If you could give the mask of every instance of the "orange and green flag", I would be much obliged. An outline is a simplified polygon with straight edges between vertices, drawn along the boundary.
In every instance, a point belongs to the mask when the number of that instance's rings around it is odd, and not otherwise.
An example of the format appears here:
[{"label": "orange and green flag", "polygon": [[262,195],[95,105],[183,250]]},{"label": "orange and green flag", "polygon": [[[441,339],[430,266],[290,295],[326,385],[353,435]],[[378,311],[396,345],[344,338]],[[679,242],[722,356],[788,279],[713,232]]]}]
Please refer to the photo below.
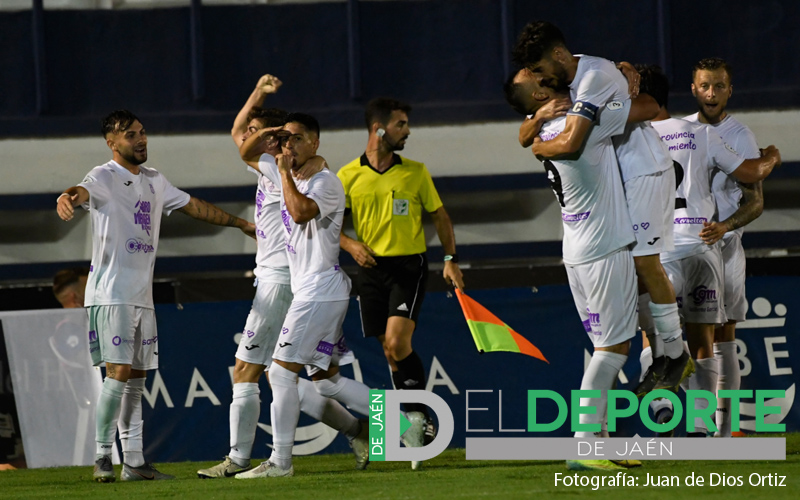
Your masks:
[{"label": "orange and green flag", "polygon": [[481,353],[486,352],[498,351],[515,352],[528,355],[542,360],[549,363],[538,348],[521,335],[516,332],[482,305],[456,288],[456,294],[460,303],[477,348]]}]

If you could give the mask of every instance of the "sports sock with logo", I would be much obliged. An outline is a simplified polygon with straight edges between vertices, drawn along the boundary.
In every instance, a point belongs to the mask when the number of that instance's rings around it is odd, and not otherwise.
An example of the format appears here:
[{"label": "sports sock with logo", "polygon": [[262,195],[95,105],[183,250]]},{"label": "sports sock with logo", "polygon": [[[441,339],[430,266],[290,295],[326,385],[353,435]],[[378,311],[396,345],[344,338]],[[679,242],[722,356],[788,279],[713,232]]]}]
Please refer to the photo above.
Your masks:
[{"label": "sports sock with logo", "polygon": [[[689,390],[703,390],[715,394],[719,370],[718,363],[718,359],[712,358],[699,359],[695,360],[695,374],[689,378]],[[695,417],[695,432],[707,432],[708,428],[701,417]],[[708,408],[709,402],[703,398],[696,398],[694,404],[695,410],[702,410]]]},{"label": "sports sock with logo", "polygon": [[[717,391],[724,390],[739,390],[741,383],[740,366],[737,354],[737,347],[735,341],[714,343],[714,354],[719,364],[719,375],[716,387]],[[716,417],[716,422],[718,429],[717,435],[723,437],[730,437],[732,432],[731,427],[731,413],[730,415],[731,401],[729,398],[718,398],[718,407]]]},{"label": "sports sock with logo", "polygon": [[107,377],[106,377],[103,383],[103,387],[97,404],[96,417],[96,459],[106,455],[111,455],[121,408],[121,402],[126,383]]},{"label": "sports sock with logo", "polygon": [[230,426],[230,449],[229,456],[233,462],[242,467],[248,467],[254,442],[260,411],[259,385],[255,383],[234,383],[233,388],[233,397],[229,412]]},{"label": "sports sock with logo", "polygon": [[649,306],[655,327],[663,343],[663,353],[668,357],[674,359],[679,358],[683,352],[682,339],[682,332],[677,304],[676,303],[666,304],[658,304],[650,302]]},{"label": "sports sock with logo", "polygon": [[143,453],[143,440],[142,397],[145,385],[146,378],[129,379],[125,387],[121,401],[121,408],[118,425],[123,453],[123,462],[132,467],[139,467],[145,464]]}]

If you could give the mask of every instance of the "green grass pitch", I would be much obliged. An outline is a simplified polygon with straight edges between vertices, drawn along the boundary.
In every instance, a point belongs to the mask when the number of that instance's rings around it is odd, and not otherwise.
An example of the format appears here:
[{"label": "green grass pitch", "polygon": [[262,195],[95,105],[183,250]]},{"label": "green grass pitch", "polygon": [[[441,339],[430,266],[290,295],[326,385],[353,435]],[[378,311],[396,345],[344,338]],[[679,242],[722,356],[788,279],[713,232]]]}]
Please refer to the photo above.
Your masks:
[{"label": "green grass pitch", "polygon": [[[368,498],[373,499],[465,499],[474,498],[499,499],[571,497],[633,499],[639,500],[669,498],[679,500],[709,496],[727,500],[800,499],[800,433],[787,434],[787,461],[648,461],[643,467],[626,471],[643,485],[648,475],[681,477],[681,486],[659,487],[581,487],[555,486],[555,473],[571,474],[560,461],[466,461],[464,449],[452,449],[426,463],[423,471],[412,471],[408,463],[394,462],[372,463],[366,471],[354,471],[352,455],[320,455],[295,458],[295,477],[244,481],[232,479],[199,480],[195,470],[210,466],[214,462],[188,462],[157,465],[161,471],[178,476],[175,481],[99,484],[91,480],[92,467],[73,467],[31,470],[0,471],[0,499],[38,499],[70,498],[89,499],[129,498],[135,500],[161,499],[174,497],[206,500],[227,498],[246,499],[316,500],[323,499],[344,500]],[[692,474],[708,477],[712,473],[743,477],[743,486],[685,486],[684,478]],[[749,486],[748,479],[753,474],[785,476],[784,486]],[[608,475],[612,472],[578,473],[582,476]],[[118,475],[120,466],[114,466]]]}]

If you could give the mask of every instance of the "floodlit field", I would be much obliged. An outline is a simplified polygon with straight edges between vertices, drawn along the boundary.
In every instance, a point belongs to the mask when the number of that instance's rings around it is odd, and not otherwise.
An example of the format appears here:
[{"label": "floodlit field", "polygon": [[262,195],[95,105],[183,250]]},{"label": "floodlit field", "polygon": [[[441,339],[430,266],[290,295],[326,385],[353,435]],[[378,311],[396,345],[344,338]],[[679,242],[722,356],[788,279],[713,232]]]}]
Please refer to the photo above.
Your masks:
[{"label": "floodlit field", "polygon": [[[560,496],[626,499],[674,498],[679,499],[714,496],[728,500],[745,499],[797,499],[800,494],[800,434],[787,434],[787,461],[649,461],[640,468],[626,471],[627,476],[639,481],[639,487],[582,487],[555,485],[555,473],[573,476],[562,462],[466,461],[464,449],[450,450],[427,463],[423,471],[413,472],[407,463],[391,462],[371,464],[366,471],[353,471],[353,458],[349,455],[322,455],[295,458],[296,477],[258,480],[199,480],[195,470],[215,464],[211,462],[194,462],[159,464],[160,471],[178,476],[175,481],[102,484],[91,482],[91,467],[76,467],[0,472],[0,499],[32,498],[128,498],[138,500],[157,499],[170,497],[212,499],[222,498],[253,499],[269,498],[314,500],[319,499],[348,500],[358,498],[386,499],[439,498],[531,498],[544,499]],[[644,487],[648,475],[653,476],[678,476],[681,486],[663,487]],[[686,478],[692,475],[705,477],[705,486],[686,486]],[[739,475],[743,486],[709,486],[709,480],[726,480],[735,484]],[[765,485],[749,486],[754,473],[760,475]],[[608,473],[577,473],[585,476],[612,475]],[[780,476],[785,476],[784,487],[768,485],[781,483]]]}]

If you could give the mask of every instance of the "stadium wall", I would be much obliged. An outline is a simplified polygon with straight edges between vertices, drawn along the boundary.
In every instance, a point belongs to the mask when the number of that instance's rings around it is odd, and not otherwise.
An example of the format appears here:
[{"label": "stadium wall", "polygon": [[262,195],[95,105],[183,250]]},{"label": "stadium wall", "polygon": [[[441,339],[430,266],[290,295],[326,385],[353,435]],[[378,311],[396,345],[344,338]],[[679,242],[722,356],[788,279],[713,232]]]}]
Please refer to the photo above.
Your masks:
[{"label": "stadium wall", "polygon": [[[552,389],[569,401],[569,391],[578,388],[592,349],[573,303],[568,285],[550,286],[474,291],[468,293],[540,349],[550,363],[519,354],[498,352],[478,354],[456,299],[445,293],[431,293],[426,297],[414,342],[429,375],[427,387],[445,400],[453,413],[456,429],[451,446],[464,447],[466,437],[543,437],[527,431],[527,390]],[[227,431],[232,382],[233,356],[251,302],[230,302],[157,305],[160,369],[148,377],[144,403],[146,457],[153,461],[215,460],[228,451]],[[785,423],[787,432],[800,430],[800,407],[795,406],[797,373],[800,368],[800,297],[790,292],[800,287],[799,277],[760,277],[748,279],[747,294],[749,309],[746,321],[736,328],[743,390],[785,390],[785,398],[769,399],[768,405],[780,407],[778,413],[767,416],[768,423]],[[392,389],[388,368],[377,341],[362,338],[356,303],[353,299],[343,327],[347,341],[358,361],[342,371],[374,388]],[[327,427],[301,417],[295,454],[349,452],[346,440]],[[35,390],[28,382],[42,376],[36,359],[12,362],[12,376],[16,398],[50,398],[47,391]],[[271,440],[268,404],[270,397],[268,386],[262,382],[262,410],[253,457],[268,456]],[[49,353],[53,332],[21,327],[14,331],[4,328],[6,344],[26,338],[29,352],[36,352],[31,343],[39,338],[42,355]],[[641,343],[637,337],[632,343],[632,351],[618,381],[618,388],[629,388],[638,380]],[[621,420],[619,436],[652,435],[635,417]],[[742,427],[746,432],[754,431],[754,399],[748,399],[740,404]],[[75,433],[63,427],[53,427],[51,439],[73,444]],[[537,409],[540,423],[553,421],[555,405],[543,404]],[[53,408],[66,423],[71,406],[65,404]],[[43,376],[58,385],[57,366]],[[571,436],[567,425],[547,436]],[[685,421],[676,432],[676,436],[685,435]],[[469,431],[467,431],[467,397],[469,393]],[[37,407],[35,402],[25,401],[24,408]],[[75,311],[62,311],[65,316]]]}]

